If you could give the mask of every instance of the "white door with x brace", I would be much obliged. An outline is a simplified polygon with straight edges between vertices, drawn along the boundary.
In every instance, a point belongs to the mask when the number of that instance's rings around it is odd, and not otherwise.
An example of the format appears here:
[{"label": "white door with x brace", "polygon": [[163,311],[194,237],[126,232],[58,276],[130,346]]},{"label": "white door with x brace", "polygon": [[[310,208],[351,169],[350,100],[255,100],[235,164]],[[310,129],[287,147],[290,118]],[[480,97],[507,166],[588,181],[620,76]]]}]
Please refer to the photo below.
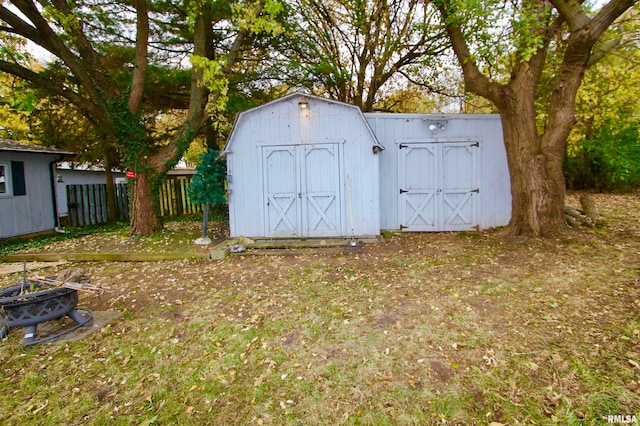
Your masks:
[{"label": "white door with x brace", "polygon": [[340,165],[339,144],[319,144],[317,145],[303,145],[269,146],[262,149],[263,168],[264,198],[266,213],[265,226],[266,235],[270,237],[328,237],[341,235],[341,218]]},{"label": "white door with x brace", "polygon": [[473,229],[477,224],[477,209],[479,189],[477,180],[478,142],[448,142],[444,143],[399,143],[399,208],[400,228],[405,231],[456,231]]}]

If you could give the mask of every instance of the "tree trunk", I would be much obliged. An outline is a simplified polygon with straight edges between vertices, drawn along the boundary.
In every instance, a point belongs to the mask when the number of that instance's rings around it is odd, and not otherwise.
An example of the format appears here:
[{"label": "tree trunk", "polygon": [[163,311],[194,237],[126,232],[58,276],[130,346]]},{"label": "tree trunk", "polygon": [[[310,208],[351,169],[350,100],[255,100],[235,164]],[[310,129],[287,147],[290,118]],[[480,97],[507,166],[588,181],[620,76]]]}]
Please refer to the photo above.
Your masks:
[{"label": "tree trunk", "polygon": [[157,196],[152,190],[151,176],[146,172],[138,172],[135,179],[133,200],[132,207],[130,235],[148,235],[153,233],[162,229],[161,221],[154,208]]},{"label": "tree trunk", "polygon": [[[462,68],[466,89],[493,102],[500,111],[511,179],[512,197],[512,218],[509,229],[515,234],[531,234],[539,236],[550,236],[564,227],[564,205],[565,183],[562,167],[566,146],[566,140],[575,122],[574,110],[576,94],[589,61],[592,49],[607,28],[638,0],[610,0],[591,19],[577,1],[549,0],[560,16],[553,19],[548,15],[549,20],[540,19],[540,24],[549,25],[540,33],[542,43],[534,54],[526,59],[516,53],[510,81],[507,85],[499,83],[483,72],[475,61],[462,29],[464,19],[454,3],[439,0],[434,3],[439,10],[454,51]],[[555,73],[551,99],[543,132],[539,134],[536,127],[536,113],[534,105],[535,91],[540,83],[549,45],[560,35],[567,42],[560,67]]]},{"label": "tree trunk", "polygon": [[535,131],[535,118],[529,118],[518,109],[510,109],[501,112],[504,140],[508,161],[511,181],[512,203],[512,218],[509,225],[509,232],[516,235],[524,235],[549,236],[564,226],[564,216],[563,209],[564,205],[565,185],[562,175],[562,157],[542,150],[539,137]]}]

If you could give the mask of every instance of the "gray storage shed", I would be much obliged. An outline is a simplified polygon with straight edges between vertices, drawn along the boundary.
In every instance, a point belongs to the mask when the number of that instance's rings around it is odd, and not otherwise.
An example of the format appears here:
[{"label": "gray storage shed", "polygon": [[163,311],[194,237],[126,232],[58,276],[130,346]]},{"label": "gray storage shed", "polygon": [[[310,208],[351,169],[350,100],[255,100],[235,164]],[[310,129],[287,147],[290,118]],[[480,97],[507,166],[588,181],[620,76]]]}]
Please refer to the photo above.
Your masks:
[{"label": "gray storage shed", "polygon": [[511,217],[511,199],[510,178],[499,115],[487,114],[476,115],[468,114],[414,114],[366,113],[366,118],[378,140],[387,148],[380,157],[381,182],[381,229],[401,229],[405,231],[459,231],[479,228],[484,229],[508,224]]},{"label": "gray storage shed", "polygon": [[380,234],[379,155],[380,147],[360,109],[352,105],[300,93],[295,93],[239,114],[223,154],[227,156],[230,235],[237,236],[287,238],[352,236],[375,236]]},{"label": "gray storage shed", "polygon": [[74,153],[53,148],[23,144],[12,140],[0,139],[0,211],[2,215],[0,222],[0,238],[6,238],[43,232],[53,230],[57,225],[57,209],[55,195],[55,176],[54,171],[56,162],[74,155]]},{"label": "gray storage shed", "polygon": [[227,156],[230,224],[231,235],[261,238],[348,237],[369,237],[379,235],[381,229],[412,231],[458,231],[507,225],[511,215],[510,181],[499,115],[454,115],[363,113],[355,106],[297,92],[239,114],[223,154]]}]

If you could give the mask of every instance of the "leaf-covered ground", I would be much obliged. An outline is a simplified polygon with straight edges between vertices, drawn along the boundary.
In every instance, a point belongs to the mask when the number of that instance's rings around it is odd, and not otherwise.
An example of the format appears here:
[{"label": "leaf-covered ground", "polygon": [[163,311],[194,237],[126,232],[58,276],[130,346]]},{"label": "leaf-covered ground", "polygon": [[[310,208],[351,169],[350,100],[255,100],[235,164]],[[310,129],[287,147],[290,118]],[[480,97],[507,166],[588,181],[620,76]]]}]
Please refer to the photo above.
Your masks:
[{"label": "leaf-covered ground", "polygon": [[[1,351],[0,390],[0,424],[306,424],[461,424],[607,424],[608,416],[640,414],[640,318],[640,198],[636,195],[595,195],[606,224],[598,229],[569,230],[557,240],[506,238],[495,230],[477,233],[401,234],[367,247],[364,253],[232,257],[222,262],[182,261],[143,263],[82,263],[93,282],[111,289],[99,298],[82,294],[80,306],[126,313],[109,327],[78,342],[20,349],[20,332],[12,332]],[[5,286],[14,283],[20,274],[0,278]],[[42,273],[55,274],[62,266]],[[568,204],[579,205],[573,196]]]}]

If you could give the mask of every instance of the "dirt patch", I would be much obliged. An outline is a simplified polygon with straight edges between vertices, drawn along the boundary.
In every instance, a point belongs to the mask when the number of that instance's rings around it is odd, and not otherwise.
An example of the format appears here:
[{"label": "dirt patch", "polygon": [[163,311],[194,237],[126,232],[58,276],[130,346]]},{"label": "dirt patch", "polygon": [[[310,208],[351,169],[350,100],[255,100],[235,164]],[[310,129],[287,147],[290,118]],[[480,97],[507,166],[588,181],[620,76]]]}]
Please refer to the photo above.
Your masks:
[{"label": "dirt patch", "polygon": [[454,370],[450,366],[438,361],[430,361],[429,365],[432,372],[433,377],[440,382],[445,383],[449,381],[454,375]]}]

